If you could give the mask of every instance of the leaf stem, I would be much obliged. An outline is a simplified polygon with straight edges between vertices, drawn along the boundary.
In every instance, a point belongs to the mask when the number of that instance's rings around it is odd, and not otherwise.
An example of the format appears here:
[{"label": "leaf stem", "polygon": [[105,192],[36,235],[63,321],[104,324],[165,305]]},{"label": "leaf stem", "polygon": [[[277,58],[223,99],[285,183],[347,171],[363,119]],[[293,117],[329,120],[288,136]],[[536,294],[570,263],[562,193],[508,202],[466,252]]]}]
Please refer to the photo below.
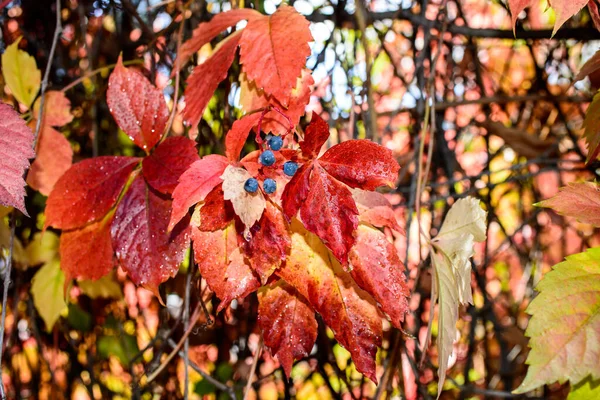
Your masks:
[{"label": "leaf stem", "polygon": [[[70,83],[60,90],[63,92],[65,92],[73,88],[85,80],[106,70],[109,70],[115,68],[117,64],[116,63],[107,65],[93,70]],[[127,66],[134,65],[142,65],[144,61],[141,59],[134,59],[136,60],[131,60],[123,62],[123,65]]]},{"label": "leaf stem", "polygon": [[243,400],[247,400],[252,386],[252,381],[254,377],[259,359],[262,352],[263,346],[263,338],[261,334],[259,341],[258,346],[255,353],[245,389],[244,394]]}]

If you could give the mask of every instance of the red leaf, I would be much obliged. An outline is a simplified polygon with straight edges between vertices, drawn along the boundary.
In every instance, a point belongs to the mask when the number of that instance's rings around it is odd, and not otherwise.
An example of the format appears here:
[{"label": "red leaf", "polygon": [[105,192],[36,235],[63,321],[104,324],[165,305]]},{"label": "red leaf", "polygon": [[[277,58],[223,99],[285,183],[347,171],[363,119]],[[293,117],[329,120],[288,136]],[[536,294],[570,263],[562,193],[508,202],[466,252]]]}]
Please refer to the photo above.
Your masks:
[{"label": "red leaf", "polygon": [[228,159],[235,162],[240,159],[241,152],[252,128],[257,125],[258,121],[260,118],[260,113],[255,113],[243,117],[233,123],[232,127],[227,134],[225,140],[226,154]]},{"label": "red leaf", "polygon": [[263,334],[264,342],[271,352],[273,356],[277,358],[282,366],[288,378],[290,377],[293,362],[309,355],[316,340],[318,325],[313,311],[306,300],[293,287],[280,280],[273,284],[262,288],[258,293],[259,304],[258,309],[258,323]]},{"label": "red leaf", "polygon": [[240,40],[242,32],[238,31],[230,36],[219,44],[209,59],[195,67],[187,82],[188,85],[185,91],[184,96],[186,104],[183,114],[183,118],[193,127],[197,126],[211,97],[212,97],[220,82],[227,77],[228,71],[235,57],[236,50]]},{"label": "red leaf", "polygon": [[187,214],[190,207],[203,200],[213,189],[217,185],[223,181],[220,177],[225,169],[229,164],[225,157],[218,155],[208,155],[199,160],[194,162],[179,178],[179,183],[173,192],[173,207],[171,217],[169,224],[169,230],[172,230],[175,225]]},{"label": "red leaf", "polygon": [[382,332],[381,319],[373,300],[369,294],[359,288],[348,273],[343,270],[340,265],[317,237],[304,229],[297,219],[292,221],[291,228],[293,233],[291,254],[285,264],[276,273],[298,291],[322,317],[325,322],[332,330],[339,343],[349,351],[358,370],[377,383],[375,357],[382,340]]},{"label": "red leaf", "polygon": [[29,166],[29,159],[34,157],[33,144],[34,136],[24,120],[20,118],[19,114],[6,104],[0,102],[0,205],[14,207],[20,210],[24,214],[28,216],[25,206],[24,200],[25,194],[25,182],[23,178],[24,173]]},{"label": "red leaf", "polygon": [[260,13],[252,9],[245,8],[232,10],[215,15],[210,21],[201,23],[193,32],[192,37],[181,46],[178,57],[174,65],[180,68],[184,66],[192,55],[200,50],[202,46],[208,43],[218,36],[222,32],[235,25],[242,20],[248,20],[262,16]]},{"label": "red leaf", "polygon": [[356,187],[368,190],[373,190],[380,186],[385,185],[394,187],[400,167],[389,149],[368,140],[350,140],[336,145],[330,148],[318,161],[326,171],[334,177],[352,187]]},{"label": "red leaf", "polygon": [[113,252],[110,229],[112,220],[112,216],[103,220],[91,224],[79,229],[62,232],[60,239],[61,268],[65,273],[67,280],[78,278],[96,280],[108,274],[114,268]]},{"label": "red leaf", "polygon": [[27,176],[27,181],[28,185],[42,194],[48,196],[59,178],[71,167],[72,163],[73,152],[69,142],[62,134],[44,123],[40,131],[37,145],[36,158],[32,164]]},{"label": "red leaf", "polygon": [[313,159],[317,157],[321,148],[330,136],[329,125],[317,113],[313,113],[311,121],[306,130],[304,140],[299,144],[304,156],[310,159]]},{"label": "red leaf", "polygon": [[313,40],[309,27],[309,22],[292,7],[283,5],[272,15],[258,17],[249,21],[243,33],[240,43],[240,61],[249,79],[253,81],[268,94],[274,96],[284,107],[288,105],[291,92],[294,87],[310,53],[308,42]]},{"label": "red leaf", "polygon": [[536,204],[538,206],[551,208],[559,214],[575,218],[579,221],[600,227],[600,185],[593,182],[582,182],[580,183],[570,183],[567,187],[562,187],[558,193],[553,197]]},{"label": "red leaf", "polygon": [[260,283],[251,271],[239,249],[236,232],[232,222],[226,229],[213,232],[204,232],[192,227],[192,235],[195,259],[202,276],[221,301],[216,311],[219,312],[230,304],[232,300],[243,298],[260,287]]},{"label": "red leaf", "polygon": [[283,215],[277,207],[268,201],[264,212],[258,224],[251,230],[252,238],[246,244],[246,253],[249,259],[250,264],[253,269],[259,276],[263,285],[264,285],[275,270],[285,261],[286,257],[289,252],[291,244],[287,222]]},{"label": "red leaf", "polygon": [[[245,78],[245,73],[240,76],[240,99],[241,107],[244,112],[249,112],[271,106],[279,107],[291,121],[292,127],[299,123],[301,116],[305,114],[305,109],[310,100],[311,90],[311,86],[315,83],[309,70],[303,69],[302,76],[298,78],[296,86],[292,92],[287,108],[282,106],[277,100],[264,93],[264,91],[257,87],[255,82],[249,81]],[[290,122],[277,112],[271,111],[265,115],[261,125],[262,131],[268,133],[270,132],[282,135],[287,133],[290,129]]]},{"label": "red leaf", "polygon": [[[575,78],[574,82],[581,80],[590,75],[596,71],[600,69],[600,49],[583,65],[578,73]],[[596,7],[596,14],[598,11],[598,9],[594,2],[596,0],[590,0],[589,4],[595,4],[591,7]],[[600,15],[598,18],[600,19]]]},{"label": "red leaf", "polygon": [[199,160],[198,152],[195,147],[195,142],[185,137],[170,137],[158,146],[151,155],[144,158],[142,165],[144,177],[150,186],[162,193],[167,194],[171,194],[175,188],[181,175],[189,168],[192,163]]},{"label": "red leaf", "polygon": [[376,192],[359,189],[351,189],[352,195],[359,211],[359,220],[380,228],[387,227],[399,233],[405,234],[404,229],[399,226],[395,213],[390,203],[383,194]]},{"label": "red leaf", "polygon": [[349,252],[355,242],[353,234],[358,225],[358,212],[351,193],[348,188],[331,177],[317,164],[313,169],[308,196],[301,206],[300,211],[300,216],[306,228],[317,235],[333,253],[340,262],[346,264]]},{"label": "red leaf", "polygon": [[219,184],[207,195],[200,209],[200,224],[199,229],[202,231],[213,231],[225,229],[230,222],[234,219],[235,214],[231,202],[224,200],[223,193],[222,184]]},{"label": "red leaf", "polygon": [[[44,104],[43,125],[52,126],[62,126],[70,123],[73,119],[73,115],[71,112],[71,104],[69,100],[62,91],[54,91],[50,90],[45,92]],[[34,115],[39,115],[40,99],[38,99],[34,105]]]},{"label": "red leaf", "polygon": [[162,91],[154,86],[138,71],[125,67],[120,56],[117,64],[109,79],[109,87],[107,93],[107,101],[110,111],[118,125],[133,141],[136,145],[148,152],[157,144],[164,132],[169,115]]},{"label": "red leaf", "polygon": [[189,220],[183,220],[170,235],[167,230],[171,207],[171,202],[149,187],[142,176],[138,175],[135,179],[119,204],[117,208],[111,228],[111,235],[117,258],[121,266],[136,285],[142,285],[158,295],[158,285],[177,274],[188,244],[189,236]]},{"label": "red leaf", "polygon": [[[597,30],[600,30],[600,15],[599,11],[598,6],[596,3],[596,0],[589,0],[588,3],[588,10],[591,18]],[[580,74],[579,73],[575,79],[576,82],[578,80],[582,78],[579,78]]]},{"label": "red leaf", "polygon": [[46,205],[46,218],[45,225],[65,230],[77,228],[98,220],[105,216],[115,203],[128,180],[131,173],[139,161],[139,158],[103,156],[84,160],[74,165],[58,180],[48,198]]},{"label": "red leaf", "polygon": [[282,196],[282,208],[287,218],[290,219],[295,216],[308,195],[310,187],[310,178],[313,167],[313,163],[306,163],[300,167],[292,178],[285,187]]},{"label": "red leaf", "polygon": [[400,329],[405,314],[408,310],[408,298],[410,294],[404,273],[405,268],[401,261],[393,244],[388,241],[383,232],[370,227],[362,225],[358,227],[356,243],[350,252],[349,259],[352,266],[351,274],[357,284],[374,297],[384,312],[388,314],[394,326]]},{"label": "red leaf", "polygon": [[513,32],[514,32],[517,20],[520,13],[527,8],[535,4],[537,4],[537,0],[508,0],[509,9],[511,14],[512,20]]}]

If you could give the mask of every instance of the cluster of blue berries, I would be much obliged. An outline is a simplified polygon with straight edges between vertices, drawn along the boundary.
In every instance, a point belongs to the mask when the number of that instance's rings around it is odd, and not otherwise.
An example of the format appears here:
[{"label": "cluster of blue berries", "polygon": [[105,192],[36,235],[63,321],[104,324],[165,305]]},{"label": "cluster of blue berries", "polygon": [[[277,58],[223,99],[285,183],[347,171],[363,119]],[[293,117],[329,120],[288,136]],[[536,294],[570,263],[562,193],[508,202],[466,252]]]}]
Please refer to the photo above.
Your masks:
[{"label": "cluster of blue berries", "polygon": [[[275,155],[273,151],[279,151],[283,145],[283,139],[279,136],[274,136],[269,134],[266,138],[266,142],[270,149],[263,151],[259,157],[259,162],[263,165],[267,167],[271,166],[275,163],[276,159]],[[286,161],[283,166],[283,170],[284,174],[291,177],[295,174],[298,168],[298,164],[292,161]],[[275,192],[277,188],[276,181],[270,178],[266,178],[263,183],[263,189],[266,194],[271,194]],[[245,192],[254,193],[258,190],[259,184],[256,178],[249,178],[244,185]]]}]

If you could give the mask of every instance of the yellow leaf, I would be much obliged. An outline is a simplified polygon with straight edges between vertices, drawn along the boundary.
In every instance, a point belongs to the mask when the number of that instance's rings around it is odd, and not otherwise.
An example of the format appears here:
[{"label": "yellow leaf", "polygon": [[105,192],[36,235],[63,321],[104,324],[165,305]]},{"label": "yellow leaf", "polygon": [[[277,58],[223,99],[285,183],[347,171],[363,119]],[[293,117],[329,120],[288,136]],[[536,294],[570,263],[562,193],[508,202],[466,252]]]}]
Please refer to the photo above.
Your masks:
[{"label": "yellow leaf", "polygon": [[100,298],[111,298],[118,299],[122,298],[121,286],[114,280],[114,272],[95,281],[89,280],[83,280],[78,282],[77,284],[84,294],[93,299]]},{"label": "yellow leaf", "polygon": [[[10,239],[10,229],[7,221],[0,219],[0,260],[7,258],[9,253]],[[19,239],[15,236],[13,244],[13,261],[22,266],[28,265],[28,261],[27,256]]]},{"label": "yellow leaf", "polygon": [[33,266],[47,263],[57,257],[59,245],[59,237],[54,233],[49,230],[44,233],[39,232],[35,234],[33,239],[27,246],[26,251],[28,258],[28,262],[30,266]]},{"label": "yellow leaf", "polygon": [[6,84],[10,89],[14,97],[21,103],[29,108],[32,104],[37,95],[40,88],[41,80],[41,73],[37,67],[35,58],[18,48],[21,37],[5,49],[7,50],[2,54],[2,71]]},{"label": "yellow leaf", "polygon": [[64,290],[65,278],[64,274],[60,268],[60,263],[58,259],[54,259],[41,267],[34,276],[32,280],[31,291],[33,298],[34,304],[39,314],[45,323],[47,332],[50,332],[56,322],[67,307],[64,297]]}]

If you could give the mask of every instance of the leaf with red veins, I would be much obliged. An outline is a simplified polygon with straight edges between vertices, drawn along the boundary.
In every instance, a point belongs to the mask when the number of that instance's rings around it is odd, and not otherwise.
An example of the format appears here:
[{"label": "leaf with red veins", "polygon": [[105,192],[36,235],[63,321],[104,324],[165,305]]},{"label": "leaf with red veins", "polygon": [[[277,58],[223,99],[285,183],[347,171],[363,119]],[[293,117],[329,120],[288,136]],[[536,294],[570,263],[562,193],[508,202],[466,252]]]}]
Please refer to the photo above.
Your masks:
[{"label": "leaf with red veins", "polygon": [[255,113],[243,117],[233,123],[232,127],[228,132],[225,139],[226,155],[229,160],[236,163],[240,158],[241,153],[252,128],[256,126],[260,118],[261,113]]},{"label": "leaf with red veins", "polygon": [[234,218],[235,214],[231,202],[225,201],[222,186],[222,184],[219,184],[207,195],[199,211],[200,217],[200,221],[199,230],[204,231],[213,231],[225,229]]},{"label": "leaf with red veins", "polygon": [[258,224],[250,230],[252,237],[245,245],[245,250],[252,268],[258,274],[263,285],[273,273],[285,261],[290,250],[291,242],[288,224],[280,210],[270,202],[267,202],[265,210]]},{"label": "leaf with red veins", "polygon": [[31,130],[20,116],[13,108],[6,104],[0,102],[0,205],[14,207],[20,210],[24,214],[28,216],[25,206],[24,198],[25,196],[25,182],[23,178],[24,173],[29,166],[29,159],[35,156],[33,149],[34,136]]},{"label": "leaf with red veins", "polygon": [[536,206],[547,207],[552,209],[561,215],[572,217],[583,223],[588,223],[600,228],[600,185],[594,182],[581,182],[579,183],[571,183],[564,187],[553,197],[536,204]]},{"label": "leaf with red veins", "polygon": [[261,125],[261,129],[267,133],[271,132],[280,135],[286,134],[288,131],[299,123],[301,116],[305,114],[306,107],[310,100],[311,92],[311,86],[315,83],[309,70],[303,68],[302,75],[297,81],[295,88],[292,90],[289,103],[287,108],[281,105],[277,100],[266,94],[256,86],[255,82],[248,80],[244,74],[240,74],[240,104],[243,112],[249,112],[271,106],[275,106],[281,109],[284,114],[289,118],[290,122],[278,112],[272,111],[266,114]]},{"label": "leaf with red veins", "polygon": [[61,269],[63,270],[68,280],[76,278],[96,280],[108,274],[114,268],[113,249],[111,239],[111,224],[113,217],[112,215],[102,220],[91,224],[81,228],[62,232],[60,239]]},{"label": "leaf with red veins", "polygon": [[121,55],[116,66],[109,79],[109,86],[107,92],[107,103],[114,118],[118,125],[133,141],[139,147],[148,152],[158,143],[164,132],[169,116],[169,112],[162,91],[151,84],[151,82],[139,72],[134,69],[124,67]]},{"label": "leaf with red veins", "polygon": [[142,170],[145,178],[148,184],[158,191],[164,194],[171,194],[177,186],[179,177],[189,168],[192,163],[199,160],[198,153],[195,146],[195,142],[185,137],[170,137],[160,144],[151,155],[144,158],[142,165]]},{"label": "leaf with red veins", "polygon": [[195,67],[187,82],[187,88],[185,89],[184,96],[186,105],[183,111],[183,117],[192,127],[196,127],[202,118],[205,109],[207,105],[221,81],[227,77],[228,71],[235,57],[237,47],[240,41],[242,31],[238,31],[219,43],[210,57],[201,64]]},{"label": "leaf with red veins", "polygon": [[127,182],[131,173],[139,162],[140,158],[111,156],[103,156],[84,160],[74,165],[58,180],[48,198],[46,205],[46,216],[45,227],[51,226],[60,229],[66,230],[78,228],[103,218],[114,205]]},{"label": "leaf with red veins", "polygon": [[121,266],[136,285],[140,285],[150,290],[158,296],[158,285],[177,274],[188,244],[189,236],[189,218],[184,219],[170,234],[167,230],[171,207],[171,200],[150,188],[140,173],[135,179],[119,204],[117,208],[111,228],[111,235],[117,258]]},{"label": "leaf with red veins", "polygon": [[317,236],[307,231],[298,220],[294,219],[291,224],[292,238],[291,252],[285,264],[278,270],[277,274],[306,298],[313,309],[321,315],[324,321],[332,330],[339,343],[349,351],[358,370],[376,383],[376,368],[375,357],[382,340],[382,329],[381,318],[371,296],[357,286],[350,274],[344,271],[338,262]]},{"label": "leaf with red veins", "polygon": [[262,17],[262,14],[252,9],[247,8],[232,10],[215,15],[209,22],[200,23],[194,30],[190,39],[183,43],[179,51],[178,58],[173,65],[182,68],[193,54],[197,52],[206,44],[210,42],[221,33],[243,20],[249,20]]},{"label": "leaf with red veins", "polygon": [[380,186],[388,185],[386,186],[394,187],[400,167],[389,149],[368,140],[350,140],[336,145],[327,150],[323,156],[319,158],[319,162],[326,171],[333,176],[351,187],[369,190],[373,190]]},{"label": "leaf with red veins", "polygon": [[350,252],[349,259],[352,266],[351,274],[356,283],[364,290],[371,294],[378,303],[380,307],[390,318],[394,326],[400,329],[405,314],[408,310],[408,298],[410,294],[404,273],[405,267],[401,261],[393,244],[388,241],[384,233],[372,227],[360,225],[357,230],[357,236],[356,243]]},{"label": "leaf with red veins", "polygon": [[221,176],[229,163],[225,157],[218,155],[208,155],[199,160],[192,163],[188,169],[180,176],[178,184],[172,194],[173,199],[172,210],[169,226],[169,232],[188,212],[189,208],[203,200],[216,186],[222,182]]},{"label": "leaf with red veins", "polygon": [[212,232],[204,232],[192,227],[192,236],[195,259],[202,277],[206,280],[210,288],[221,301],[217,310],[219,312],[226,307],[235,299],[241,299],[260,288],[260,283],[245,260],[238,246],[237,237],[233,222],[225,229]]},{"label": "leaf with red veins", "polygon": [[289,219],[295,216],[303,203],[308,196],[310,188],[310,178],[313,167],[313,163],[305,163],[297,170],[295,174],[285,187],[281,196],[282,208],[285,216]]},{"label": "leaf with red veins", "polygon": [[311,52],[308,43],[313,40],[309,27],[309,22],[291,6],[281,5],[272,16],[263,16],[249,20],[243,32],[240,44],[240,62],[249,79],[256,82],[257,86],[276,99],[285,107],[289,105],[292,92]]},{"label": "leaf with red veins", "polygon": [[252,177],[245,169],[228,165],[220,179],[224,180],[222,186],[224,194],[224,199],[231,201],[234,211],[241,221],[245,226],[244,236],[249,237],[250,229],[260,219],[266,206],[266,202],[263,194],[261,190],[251,193],[247,192],[244,188],[245,182]]},{"label": "leaf with red veins", "polygon": [[[70,101],[62,91],[54,91],[50,90],[45,92],[44,104],[43,125],[54,126],[59,127],[70,123],[74,118],[71,112],[71,105]],[[39,115],[39,109],[41,101],[39,97],[34,106],[33,114],[37,116]]]},{"label": "leaf with red veins", "polygon": [[351,193],[348,188],[327,174],[320,165],[316,163],[312,173],[308,195],[301,205],[300,210],[300,216],[305,227],[311,232],[316,234],[333,253],[337,259],[345,265],[347,264],[348,254],[355,242],[354,232],[358,225],[358,212]]},{"label": "leaf with red veins", "polygon": [[32,164],[27,176],[27,181],[28,185],[42,194],[48,196],[59,178],[71,167],[72,163],[73,151],[69,142],[62,134],[44,123],[39,134],[39,139],[37,144],[36,159]]},{"label": "leaf with red veins", "polygon": [[288,378],[291,376],[291,371],[294,361],[301,359],[309,355],[316,340],[318,324],[315,318],[314,312],[304,297],[299,294],[294,288],[283,281],[279,280],[271,285],[261,288],[258,293],[258,323],[262,332],[265,345],[269,348],[271,354],[279,360]]},{"label": "leaf with red veins", "polygon": [[328,140],[330,132],[328,123],[320,117],[317,113],[313,113],[311,121],[305,130],[304,140],[299,143],[301,149],[303,154],[306,158],[313,159],[317,158],[321,148]]}]

